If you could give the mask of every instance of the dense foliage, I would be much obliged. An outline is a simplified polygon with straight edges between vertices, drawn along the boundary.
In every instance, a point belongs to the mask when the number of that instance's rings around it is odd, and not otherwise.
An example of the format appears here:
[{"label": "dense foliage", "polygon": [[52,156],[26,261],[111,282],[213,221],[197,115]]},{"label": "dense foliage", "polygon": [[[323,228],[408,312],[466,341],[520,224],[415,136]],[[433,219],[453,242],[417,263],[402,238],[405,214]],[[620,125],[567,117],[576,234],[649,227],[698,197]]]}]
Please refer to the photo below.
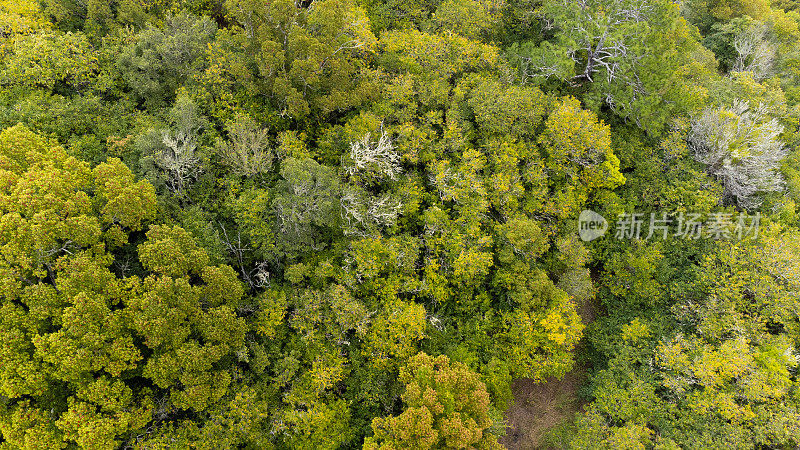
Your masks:
[{"label": "dense foliage", "polygon": [[[590,371],[585,410],[559,429],[555,445],[564,448],[796,448],[800,443],[800,165],[800,2],[790,0],[164,0],[0,0],[0,449],[103,448],[500,448],[514,379],[546,380],[565,376],[581,358]],[[615,222],[619,214],[649,213],[760,214],[760,232],[745,240],[698,238],[580,240],[577,217],[588,208]],[[597,320],[584,324],[579,308],[600,310]]]}]

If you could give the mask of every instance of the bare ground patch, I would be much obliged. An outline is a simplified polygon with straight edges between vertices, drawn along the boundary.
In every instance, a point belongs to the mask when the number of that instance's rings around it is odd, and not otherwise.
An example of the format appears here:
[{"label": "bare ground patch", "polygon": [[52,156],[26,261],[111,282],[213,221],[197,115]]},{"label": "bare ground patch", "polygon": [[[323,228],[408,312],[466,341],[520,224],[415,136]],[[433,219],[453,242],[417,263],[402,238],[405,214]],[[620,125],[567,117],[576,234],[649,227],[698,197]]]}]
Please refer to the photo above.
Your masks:
[{"label": "bare ground patch", "polygon": [[[518,379],[513,382],[512,387],[514,402],[506,412],[506,419],[508,424],[507,435],[500,439],[500,443],[510,450],[525,450],[558,448],[557,443],[547,442],[547,434],[557,426],[571,421],[577,412],[581,412],[586,402],[579,397],[578,392],[587,380],[588,369],[586,364],[576,364],[575,368],[560,379],[554,378],[538,383],[530,379]],[[579,306],[579,312],[584,324],[592,323],[598,312],[597,301],[588,301]]]},{"label": "bare ground patch", "polygon": [[529,379],[520,379],[513,382],[512,389],[515,401],[513,405],[506,411],[506,419],[509,425],[506,435],[499,442],[511,450],[522,450],[548,448],[544,440],[546,433],[558,425],[572,419],[576,413],[582,409],[584,402],[578,397],[578,391],[586,381],[586,371],[584,367],[579,367],[567,374],[561,379],[552,379],[542,383],[537,383]]}]

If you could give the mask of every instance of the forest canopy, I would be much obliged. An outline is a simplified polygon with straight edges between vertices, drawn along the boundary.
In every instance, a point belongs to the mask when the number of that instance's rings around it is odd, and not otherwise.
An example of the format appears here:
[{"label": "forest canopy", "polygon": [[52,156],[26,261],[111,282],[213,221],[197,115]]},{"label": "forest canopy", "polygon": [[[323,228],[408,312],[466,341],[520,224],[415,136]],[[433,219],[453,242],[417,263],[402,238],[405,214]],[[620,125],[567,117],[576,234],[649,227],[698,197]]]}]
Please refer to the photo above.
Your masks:
[{"label": "forest canopy", "polygon": [[526,426],[509,419],[518,379],[542,386],[578,372],[587,374],[574,393],[581,405],[547,430],[535,446],[568,449],[791,449],[800,446],[800,59],[800,2],[788,0],[0,0],[0,450],[133,448],[350,449],[525,448],[510,436]]}]

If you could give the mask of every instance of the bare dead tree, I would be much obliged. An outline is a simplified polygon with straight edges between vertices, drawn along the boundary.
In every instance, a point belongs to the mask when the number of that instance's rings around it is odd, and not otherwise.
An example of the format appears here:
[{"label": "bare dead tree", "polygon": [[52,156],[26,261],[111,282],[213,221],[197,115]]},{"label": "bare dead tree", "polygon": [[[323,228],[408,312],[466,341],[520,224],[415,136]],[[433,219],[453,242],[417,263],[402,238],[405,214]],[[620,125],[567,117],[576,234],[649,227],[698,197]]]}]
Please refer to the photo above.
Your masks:
[{"label": "bare dead tree", "polygon": [[400,156],[397,152],[388,134],[382,131],[379,139],[377,143],[371,142],[371,134],[367,133],[361,140],[350,143],[350,164],[346,164],[346,172],[350,175],[366,172],[372,172],[379,176],[387,178],[391,180],[395,180],[402,170],[400,164]]},{"label": "bare dead tree", "polygon": [[746,102],[736,100],[732,106],[706,110],[692,123],[687,142],[696,160],[705,164],[708,172],[722,182],[726,196],[733,198],[740,207],[751,210],[761,204],[761,200],[755,195],[762,192],[780,191],[785,183],[778,170],[780,162],[789,152],[779,138],[784,129],[777,119],[769,117],[769,109],[764,103],[753,109]]},{"label": "bare dead tree", "polygon": [[772,75],[776,59],[777,50],[775,45],[767,39],[768,31],[766,24],[752,26],[737,35],[734,40],[734,47],[738,55],[731,71],[738,72],[751,72],[756,80],[762,80]]},{"label": "bare dead tree", "polygon": [[[564,77],[573,70],[564,70],[568,66],[577,67],[577,73],[569,80],[574,87],[585,82],[595,83],[601,75],[606,83],[624,86],[636,97],[646,95],[645,88],[637,72],[640,60],[645,56],[636,44],[644,37],[655,8],[651,0],[561,0],[552,2],[549,12],[544,11],[544,17],[551,21],[559,31],[559,43],[555,45],[545,42],[529,57],[520,57],[523,67],[523,77]],[[614,108],[618,101],[609,93],[605,92],[606,101]]]},{"label": "bare dead tree", "polygon": [[342,218],[347,225],[344,231],[348,235],[366,236],[371,234],[380,227],[388,227],[394,225],[403,207],[403,202],[387,194],[379,196],[367,195],[354,189],[346,189],[341,198],[341,210]]},{"label": "bare dead tree", "polygon": [[181,194],[190,183],[195,180],[201,171],[199,158],[194,154],[197,148],[196,138],[193,133],[180,130],[176,132],[165,129],[162,133],[162,141],[165,147],[161,152],[156,155],[155,164],[164,172],[168,189],[174,194]]},{"label": "bare dead tree", "polygon": [[254,283],[250,276],[250,271],[245,269],[244,258],[245,254],[251,250],[242,243],[241,233],[237,231],[235,239],[229,236],[224,225],[220,223],[220,227],[223,233],[223,242],[229,252],[236,258],[239,269],[243,279],[251,288],[254,287]]},{"label": "bare dead tree", "polygon": [[[653,6],[649,0],[640,0],[621,2],[611,2],[606,8],[587,0],[582,0],[575,2],[580,6],[578,16],[574,18],[564,30],[571,38],[575,39],[575,46],[569,52],[569,56],[577,64],[583,67],[583,71],[576,76],[593,82],[593,75],[604,69],[609,81],[624,76],[619,73],[622,60],[633,56],[630,49],[630,41],[636,37],[629,33],[616,33],[623,25],[646,22]],[[568,4],[573,0],[563,0]]]},{"label": "bare dead tree", "polygon": [[268,270],[268,265],[267,261],[259,262],[251,272],[251,278],[253,282],[253,287],[257,288],[268,287],[270,286],[270,280],[271,276]]},{"label": "bare dead tree", "polygon": [[374,235],[381,227],[393,226],[404,204],[393,195],[383,192],[382,182],[395,180],[402,171],[400,163],[401,158],[387,133],[382,130],[377,142],[372,142],[370,133],[365,134],[362,139],[350,143],[350,154],[343,157],[342,166],[344,170],[346,183],[343,187],[340,198],[340,213],[345,226],[344,232],[349,235],[364,236]]}]

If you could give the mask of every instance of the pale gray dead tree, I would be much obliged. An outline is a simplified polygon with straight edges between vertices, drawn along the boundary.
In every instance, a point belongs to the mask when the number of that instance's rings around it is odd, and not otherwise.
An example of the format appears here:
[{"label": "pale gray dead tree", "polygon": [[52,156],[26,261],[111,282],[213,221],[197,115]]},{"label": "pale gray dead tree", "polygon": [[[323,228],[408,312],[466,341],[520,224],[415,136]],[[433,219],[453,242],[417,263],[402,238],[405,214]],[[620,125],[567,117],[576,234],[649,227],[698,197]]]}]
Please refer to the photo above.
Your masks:
[{"label": "pale gray dead tree", "polygon": [[688,138],[688,144],[696,160],[706,165],[707,172],[721,181],[726,196],[736,201],[739,206],[746,209],[752,209],[760,205],[761,200],[756,194],[783,190],[784,180],[779,171],[779,163],[789,153],[780,138],[783,128],[777,119],[769,116],[769,107],[763,104],[753,108],[746,102],[736,100],[731,107],[709,108],[693,121]]},{"label": "pale gray dead tree", "polygon": [[174,194],[181,194],[190,183],[195,180],[201,171],[199,158],[195,154],[197,147],[196,139],[194,133],[183,130],[174,131],[170,130],[162,130],[162,140],[164,147],[161,152],[156,154],[155,163],[164,173],[167,187]]},{"label": "pale gray dead tree", "polygon": [[370,133],[365,134],[362,139],[350,143],[350,154],[342,159],[342,167],[349,180],[343,189],[340,201],[342,219],[346,225],[344,232],[349,235],[366,236],[374,234],[382,227],[388,227],[394,224],[403,207],[403,203],[390,194],[382,194],[371,192],[359,185],[366,179],[379,183],[388,180],[395,181],[402,171],[400,156],[387,133],[382,131],[377,143],[372,141]]},{"label": "pale gray dead tree", "polygon": [[377,143],[371,141],[371,134],[367,132],[361,140],[350,143],[350,161],[344,164],[347,175],[353,175],[359,173],[371,173],[379,177],[395,180],[402,170],[400,163],[400,156],[397,152],[388,134],[382,131],[379,139]]},{"label": "pale gray dead tree", "polygon": [[585,83],[599,83],[606,103],[614,110],[635,110],[636,100],[649,94],[639,75],[641,62],[647,55],[647,51],[640,43],[652,33],[652,17],[661,13],[652,0],[549,0],[541,9],[542,17],[551,22],[555,31],[555,40],[542,42],[536,49],[522,51],[517,57],[521,66],[522,78],[557,78],[576,86]]},{"label": "pale gray dead tree", "polygon": [[267,261],[260,261],[255,267],[252,272],[252,278],[254,282],[254,287],[259,288],[266,287],[270,287],[270,281],[271,275],[268,269],[269,267]]},{"label": "pale gray dead tree", "polygon": [[[635,84],[636,78],[621,68],[625,66],[632,66],[642,56],[632,53],[631,44],[638,38],[636,28],[630,25],[646,22],[654,8],[650,0],[563,0],[553,3],[554,10],[567,17],[553,17],[555,26],[561,29],[563,36],[569,37],[562,42],[568,43],[566,52],[570,59],[583,70],[574,77],[592,82],[597,73],[604,71],[608,82],[619,80],[628,84]],[[553,67],[549,64],[542,67],[543,73],[553,73]]]},{"label": "pale gray dead tree", "polygon": [[224,224],[220,223],[220,227],[223,233],[222,240],[230,254],[235,257],[244,281],[252,288],[254,286],[254,282],[250,277],[250,273],[245,268],[245,254],[252,250],[242,243],[241,233],[237,230],[236,237],[229,236],[225,227]]},{"label": "pale gray dead tree", "polygon": [[161,144],[154,148],[153,161],[155,165],[161,172],[161,176],[164,180],[167,188],[173,195],[183,195],[186,188],[198,177],[202,170],[199,157],[195,154],[198,148],[198,138],[205,123],[196,104],[186,94],[180,94],[176,99],[175,104],[169,113],[171,127],[160,130]]},{"label": "pale gray dead tree", "polygon": [[235,257],[239,269],[243,279],[251,289],[255,289],[269,286],[270,276],[268,269],[268,264],[265,260],[261,262],[249,271],[245,264],[246,256],[252,249],[244,244],[242,240],[241,232],[237,231],[234,237],[232,232],[229,236],[224,224],[220,223],[220,228],[223,234],[220,238],[230,254]]},{"label": "pale gray dead tree", "polygon": [[774,73],[774,68],[776,59],[777,51],[776,45],[768,40],[768,30],[766,25],[761,24],[752,26],[737,35],[734,39],[734,47],[738,55],[732,69],[733,72],[751,72],[756,80],[761,80],[766,79]]},{"label": "pale gray dead tree", "polygon": [[249,177],[269,171],[274,159],[274,153],[269,146],[268,130],[259,127],[255,121],[248,116],[241,116],[227,126],[229,142],[218,141],[218,148],[224,163],[232,169],[236,174]]},{"label": "pale gray dead tree", "polygon": [[403,207],[403,202],[388,194],[377,196],[367,194],[356,189],[345,189],[341,199],[341,206],[342,218],[347,225],[344,230],[345,234],[360,236],[368,236],[380,227],[390,227],[394,225]]}]

